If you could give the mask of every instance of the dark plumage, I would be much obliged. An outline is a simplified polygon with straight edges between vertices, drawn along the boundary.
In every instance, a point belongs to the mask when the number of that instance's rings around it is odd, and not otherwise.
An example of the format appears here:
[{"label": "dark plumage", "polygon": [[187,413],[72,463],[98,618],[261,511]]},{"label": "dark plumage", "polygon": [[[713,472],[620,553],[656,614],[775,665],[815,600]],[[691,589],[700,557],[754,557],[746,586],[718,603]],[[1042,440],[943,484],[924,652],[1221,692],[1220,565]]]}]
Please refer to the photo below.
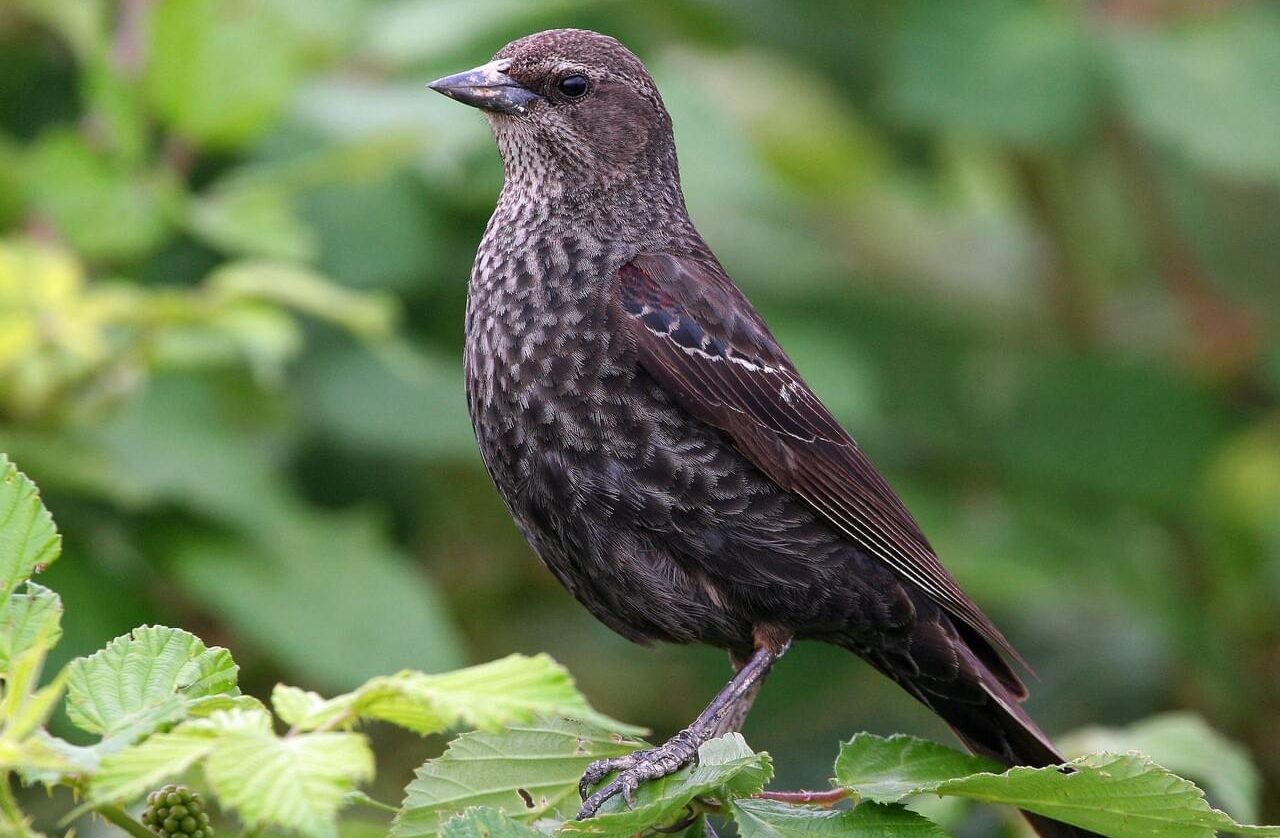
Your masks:
[{"label": "dark plumage", "polygon": [[[587,817],[607,798],[688,762],[700,741],[740,723],[764,674],[793,638],[825,640],[856,652],[945,719],[971,749],[1010,764],[1050,764],[1062,759],[1018,704],[1027,691],[1005,658],[1019,659],[1012,647],[944,569],[911,515],[856,444],[806,385],[752,306],[729,278],[690,222],[681,193],[670,119],[643,63],[614,39],[582,30],[555,30],[516,40],[481,68],[434,82],[432,88],[485,110],[506,167],[504,187],[474,263],[467,310],[465,366],[469,409],[484,462],[519,527],[548,569],[601,621],[633,641],[703,642],[727,649],[741,671],[696,722],[661,749],[594,767],[584,779],[584,792],[615,768],[622,774],[583,805]],[[1083,835],[1070,827],[1040,822],[1044,835]]]}]

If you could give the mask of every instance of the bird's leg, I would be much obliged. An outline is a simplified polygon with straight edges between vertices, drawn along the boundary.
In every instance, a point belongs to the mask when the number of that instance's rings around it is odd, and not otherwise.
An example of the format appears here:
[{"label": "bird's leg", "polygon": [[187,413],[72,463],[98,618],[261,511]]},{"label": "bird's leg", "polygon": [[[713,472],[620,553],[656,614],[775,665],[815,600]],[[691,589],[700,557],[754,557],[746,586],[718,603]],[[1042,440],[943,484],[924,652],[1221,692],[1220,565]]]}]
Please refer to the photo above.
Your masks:
[{"label": "bird's leg", "polygon": [[[752,655],[698,717],[690,725],[659,747],[637,751],[624,756],[597,761],[589,765],[580,783],[580,793],[584,802],[576,818],[580,820],[593,816],[606,801],[621,794],[629,806],[634,804],[634,793],[642,783],[672,774],[695,759],[700,745],[727,730],[725,723],[727,716],[743,717],[761,683],[774,663],[790,647],[789,637],[777,642],[760,642]],[[588,797],[589,789],[613,771],[619,772],[608,784]]]},{"label": "bird's leg", "polygon": [[[763,684],[763,679],[756,681],[754,686],[733,704],[725,714],[716,729],[713,738],[717,738],[732,732],[740,732],[759,692]],[[730,651],[729,657],[735,673],[739,671],[751,660],[750,656],[742,657]]]}]

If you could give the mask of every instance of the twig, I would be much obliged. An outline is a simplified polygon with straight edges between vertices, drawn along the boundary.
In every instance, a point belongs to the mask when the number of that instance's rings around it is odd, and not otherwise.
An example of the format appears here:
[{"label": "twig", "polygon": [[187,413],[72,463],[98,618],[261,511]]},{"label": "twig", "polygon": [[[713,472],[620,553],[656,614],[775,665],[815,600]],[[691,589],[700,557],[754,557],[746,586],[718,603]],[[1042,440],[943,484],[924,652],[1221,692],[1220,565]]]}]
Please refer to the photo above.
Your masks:
[{"label": "twig", "polygon": [[139,822],[130,816],[117,805],[103,805],[93,810],[103,818],[136,838],[155,838],[154,834]]},{"label": "twig", "polygon": [[852,793],[845,789],[833,789],[825,791],[762,791],[753,795],[754,798],[793,804],[804,804],[830,807],[847,798],[852,797]]}]

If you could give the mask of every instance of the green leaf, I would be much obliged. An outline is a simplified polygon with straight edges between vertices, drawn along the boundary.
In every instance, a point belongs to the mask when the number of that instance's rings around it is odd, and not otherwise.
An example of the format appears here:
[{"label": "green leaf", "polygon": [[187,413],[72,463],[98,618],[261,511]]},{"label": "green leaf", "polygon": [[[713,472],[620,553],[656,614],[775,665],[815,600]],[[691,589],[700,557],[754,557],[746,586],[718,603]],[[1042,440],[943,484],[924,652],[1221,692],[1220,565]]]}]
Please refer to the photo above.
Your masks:
[{"label": "green leaf", "polygon": [[28,580],[24,591],[11,594],[6,604],[0,605],[0,672],[7,671],[12,660],[39,643],[51,648],[56,644],[61,635],[62,600],[54,591]]},{"label": "green leaf", "polygon": [[475,807],[450,819],[445,823],[440,832],[441,838],[545,838],[543,833],[508,816],[499,810],[488,807]]},{"label": "green leaf", "polygon": [[42,783],[49,785],[65,781],[68,776],[86,773],[96,767],[94,760],[80,758],[80,752],[89,749],[79,749],[49,735],[41,729],[37,729],[34,734],[19,742],[0,740],[0,770],[14,770],[26,784]]},{"label": "green leaf", "polygon": [[170,732],[157,734],[139,744],[104,759],[90,789],[90,802],[125,801],[136,798],[166,779],[182,773],[203,760],[206,778],[222,805],[236,810],[248,826],[273,825],[312,835],[331,834],[335,815],[359,782],[373,778],[373,755],[364,736],[347,733],[315,733],[278,737],[272,730],[272,717],[262,708],[215,711],[208,718],[186,721]]},{"label": "green leaf", "polygon": [[86,747],[74,745],[50,734],[42,728],[36,730],[32,736],[22,743],[23,755],[16,768],[26,784],[44,783],[49,786],[65,781],[70,776],[89,776],[97,771],[103,754],[98,746]]},{"label": "green leaf", "polygon": [[[1253,835],[1280,836],[1280,828],[1239,825],[1226,814],[1209,806],[1198,787],[1161,767],[1142,754],[1094,754],[1069,762],[1070,772],[1054,766],[1043,768],[1016,767],[1001,773],[970,773],[969,758],[958,752],[950,759],[938,749],[949,750],[940,745],[914,749],[905,737],[882,738],[857,736],[859,764],[854,765],[852,757],[837,764],[837,783],[864,797],[893,803],[914,794],[929,793],[1013,806],[1116,838],[1212,838],[1218,831]],[[928,767],[916,772],[907,759],[910,753],[919,753]],[[958,772],[949,779],[943,776],[949,769]],[[919,774],[921,779],[912,785],[910,778]]]},{"label": "green leaf", "polygon": [[238,668],[227,650],[219,647],[208,648],[195,636],[179,629],[144,626],[114,640],[104,649],[88,657],[75,659],[69,666],[67,712],[73,723],[86,731],[108,737],[136,738],[163,724],[181,720],[196,700],[213,695],[239,695],[236,683]]},{"label": "green leaf", "polygon": [[60,554],[61,540],[51,516],[41,501],[38,490],[34,483],[17,469],[4,454],[0,452],[0,609],[6,608],[6,601],[20,583],[25,582],[34,573],[55,561]]},{"label": "green leaf", "polygon": [[741,799],[730,803],[740,838],[801,838],[805,836],[824,836],[834,838],[945,838],[945,834],[938,826],[922,816],[900,806],[864,802],[852,809],[843,811],[806,806],[797,806],[769,800]]},{"label": "green leaf", "polygon": [[39,641],[11,662],[9,669],[4,674],[3,689],[0,693],[0,739],[14,743],[24,740],[46,723],[66,685],[66,671],[62,672],[43,688],[38,687],[48,645]]},{"label": "green leaf", "polygon": [[1254,820],[1258,815],[1258,799],[1261,781],[1247,750],[1226,738],[1206,724],[1202,718],[1192,713],[1178,712],[1158,715],[1124,728],[1090,727],[1058,740],[1064,753],[1080,755],[1099,752],[1124,752],[1135,751],[1148,755],[1158,764],[1182,776],[1199,781],[1221,807],[1241,821]]},{"label": "green leaf", "polygon": [[314,693],[278,684],[271,698],[278,716],[299,731],[353,724],[361,720],[385,720],[424,735],[464,724],[493,731],[510,724],[532,721],[535,716],[564,716],[624,734],[642,734],[645,730],[619,722],[595,711],[576,688],[568,672],[545,654],[531,657],[516,654],[492,662],[434,676],[408,670],[391,676],[374,677],[356,690],[327,700]]},{"label": "green leaf", "polygon": [[677,820],[695,798],[710,797],[726,802],[753,794],[761,790],[772,776],[772,763],[768,754],[752,752],[740,734],[734,733],[703,744],[699,749],[697,762],[669,776],[643,784],[635,795],[636,805],[630,809],[620,795],[607,801],[596,816],[584,821],[573,821],[565,824],[560,835],[630,836],[652,827],[663,826]]},{"label": "green leaf", "polygon": [[251,139],[270,128],[294,81],[299,68],[294,39],[266,3],[226,3],[219,0],[174,0],[160,4],[151,12],[149,54],[143,86],[153,107],[179,134],[192,141],[215,146],[235,146]]},{"label": "green leaf", "polygon": [[272,691],[271,700],[272,706],[277,717],[286,724],[302,730],[311,730],[331,724],[333,720],[341,717],[341,712],[334,706],[338,698],[327,700],[317,693],[284,684],[276,684]]},{"label": "green leaf", "polygon": [[499,660],[439,675],[414,674],[407,679],[406,693],[431,701],[444,718],[486,729],[496,729],[513,721],[529,722],[535,715],[563,715],[602,728],[625,734],[642,734],[644,729],[620,723],[593,710],[576,687],[568,671],[545,654],[528,657],[516,654]]},{"label": "green leaf", "polygon": [[897,735],[886,738],[867,733],[860,733],[841,746],[835,765],[836,778],[841,786],[853,789],[863,798],[882,803],[896,803],[922,786],[979,772],[999,772],[1004,768],[992,760],[967,754],[934,742],[904,735]]},{"label": "green leaf", "polygon": [[337,812],[344,804],[346,794],[374,775],[373,755],[365,738],[359,734],[328,732],[279,737],[270,730],[269,715],[262,713],[262,724],[245,724],[223,732],[205,763],[205,773],[212,789],[222,804],[235,809],[249,827],[267,824],[293,829],[308,835],[331,834]]},{"label": "green leaf", "polygon": [[406,789],[406,796],[391,832],[395,838],[436,835],[451,816],[474,806],[491,806],[526,824],[542,817],[568,818],[576,812],[579,801],[577,787],[582,774],[590,762],[631,752],[643,743],[582,723],[558,719],[546,719],[498,732],[473,732],[456,737],[443,755],[422,765]]},{"label": "green leaf", "polygon": [[169,732],[152,735],[140,743],[103,759],[91,782],[88,798],[91,802],[98,803],[113,801],[124,802],[139,797],[171,777],[179,775],[212,751],[217,743],[218,731],[209,724],[186,723]]}]

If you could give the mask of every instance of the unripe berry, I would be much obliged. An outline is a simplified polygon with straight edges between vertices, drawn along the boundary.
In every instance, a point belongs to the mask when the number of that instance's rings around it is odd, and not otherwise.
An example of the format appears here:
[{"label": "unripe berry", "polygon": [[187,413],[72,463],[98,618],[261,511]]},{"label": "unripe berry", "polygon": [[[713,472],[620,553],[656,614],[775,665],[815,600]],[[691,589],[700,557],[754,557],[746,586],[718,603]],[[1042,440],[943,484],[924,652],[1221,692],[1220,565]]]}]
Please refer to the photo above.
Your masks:
[{"label": "unripe berry", "polygon": [[162,838],[214,838],[214,832],[211,827],[204,805],[197,794],[184,786],[169,785],[150,794],[147,799],[147,806],[142,813],[141,822]]}]

